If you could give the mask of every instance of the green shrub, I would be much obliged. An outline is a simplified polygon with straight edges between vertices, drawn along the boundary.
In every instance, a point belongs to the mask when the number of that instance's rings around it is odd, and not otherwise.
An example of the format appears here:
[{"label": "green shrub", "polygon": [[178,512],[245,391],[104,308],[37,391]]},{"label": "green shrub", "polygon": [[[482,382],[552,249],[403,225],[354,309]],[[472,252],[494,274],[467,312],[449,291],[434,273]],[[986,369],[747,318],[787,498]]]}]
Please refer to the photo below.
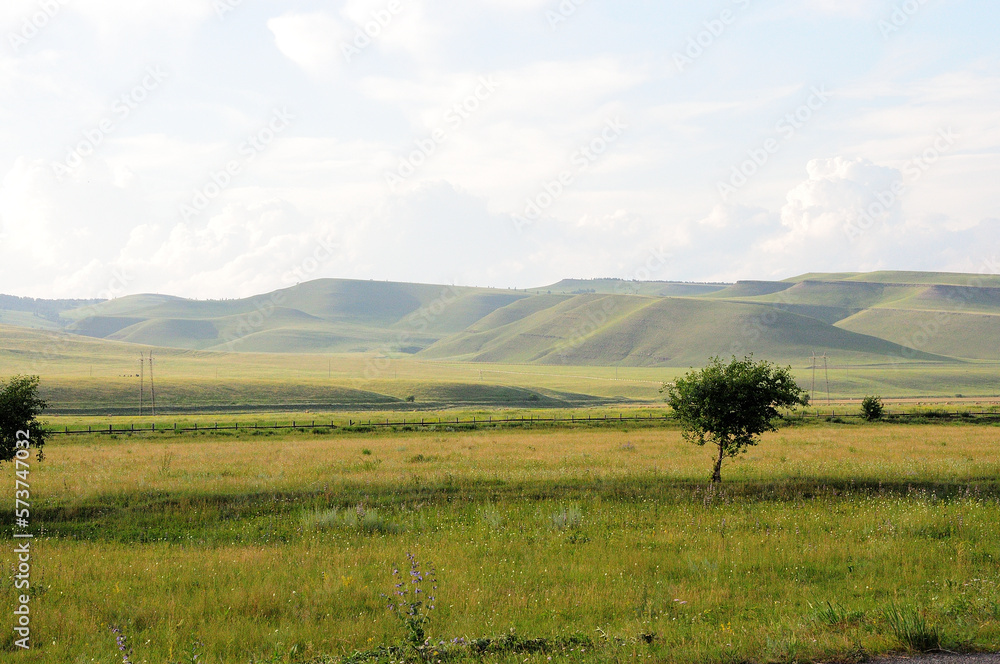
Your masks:
[{"label": "green shrub", "polygon": [[868,422],[877,421],[883,418],[884,414],[884,404],[882,400],[879,396],[874,395],[866,396],[863,400],[861,406],[863,416]]}]

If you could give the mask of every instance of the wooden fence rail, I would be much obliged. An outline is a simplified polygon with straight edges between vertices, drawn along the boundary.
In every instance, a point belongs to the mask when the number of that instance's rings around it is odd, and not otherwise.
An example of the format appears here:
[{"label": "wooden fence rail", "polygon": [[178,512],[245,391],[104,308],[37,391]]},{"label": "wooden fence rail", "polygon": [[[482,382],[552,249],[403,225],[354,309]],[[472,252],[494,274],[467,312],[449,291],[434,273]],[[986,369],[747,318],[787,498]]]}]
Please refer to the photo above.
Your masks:
[{"label": "wooden fence rail", "polygon": [[[154,423],[117,428],[113,425],[78,428],[46,429],[47,434],[56,435],[154,433],[158,431],[181,433],[185,432],[314,429],[322,428],[333,429],[421,427],[425,428],[449,426],[480,427],[498,426],[514,424],[568,424],[630,422],[665,422],[673,419],[671,415],[624,415],[619,413],[617,417],[608,415],[580,417],[547,417],[525,416],[509,418],[473,418],[463,420],[459,418],[420,418],[395,420],[359,420],[349,419],[346,423],[309,421],[305,422],[294,420],[289,424],[236,423],[220,425],[216,423],[211,426],[190,425],[181,427],[175,422],[172,427],[159,427]],[[944,411],[885,413],[885,418],[900,420],[919,418],[936,419],[975,419],[1000,420],[1000,413],[983,411],[979,412],[962,411],[948,412]],[[799,413],[798,418],[861,418],[861,414],[857,412],[833,412]]]}]

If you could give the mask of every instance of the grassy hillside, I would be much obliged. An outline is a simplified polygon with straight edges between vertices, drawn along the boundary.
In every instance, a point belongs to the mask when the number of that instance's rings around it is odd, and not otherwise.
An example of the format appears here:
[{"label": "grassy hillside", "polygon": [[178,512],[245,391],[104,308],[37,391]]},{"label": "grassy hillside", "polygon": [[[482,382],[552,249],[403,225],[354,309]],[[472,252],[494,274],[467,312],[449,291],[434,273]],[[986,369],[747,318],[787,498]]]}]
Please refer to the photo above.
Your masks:
[{"label": "grassy hillside", "polygon": [[[431,360],[407,355],[344,354],[236,353],[160,348],[0,325],[0,379],[19,372],[41,375],[43,395],[50,403],[50,413],[110,414],[135,415],[138,409],[138,353],[154,351],[157,402],[162,412],[246,412],[354,410],[420,410],[470,407],[499,408],[577,407],[628,402],[663,403],[659,388],[691,367],[705,364],[704,347],[678,366],[584,366],[554,363],[521,364]],[[857,398],[874,393],[889,397],[1000,395],[1000,362],[920,362],[897,357],[855,355],[829,350],[829,381],[832,398]],[[801,386],[811,386],[810,347],[787,360]],[[585,344],[571,350],[573,361],[584,361],[592,346]],[[820,373],[821,393],[825,396],[825,373]],[[149,389],[147,367],[145,399],[148,405]]]},{"label": "grassy hillside", "polygon": [[67,330],[82,335],[143,344],[192,349],[219,349],[249,352],[364,352],[391,347],[415,352],[446,336],[463,330],[494,311],[528,297],[524,292],[385,282],[325,279],[308,282],[268,294],[243,299],[202,301],[159,295],[140,295],[124,297],[63,312]]},{"label": "grassy hillside", "polygon": [[[422,357],[435,358],[449,357],[482,362],[522,363],[536,362],[565,349],[608,324],[655,302],[655,299],[632,296],[589,294],[575,296],[498,327],[489,327],[481,330],[476,326],[470,330],[442,341],[422,353]],[[617,359],[610,356],[599,364],[613,364]]]},{"label": "grassy hillside", "polygon": [[919,293],[926,287],[917,285],[903,285],[845,281],[837,282],[815,281],[802,281],[787,289],[776,293],[762,296],[754,300],[764,303],[779,303],[827,306],[859,311],[877,306],[884,306]]},{"label": "grassy hillside", "polygon": [[603,279],[565,279],[551,285],[528,290],[537,293],[585,294],[614,294],[623,295],[627,294],[657,296],[673,296],[682,297],[707,295],[724,289],[730,284],[715,284],[659,281],[634,281],[607,278]]},{"label": "grassy hillside", "polygon": [[939,285],[925,286],[919,291],[898,300],[891,305],[892,308],[928,311],[943,311],[965,313],[977,313],[1000,314],[1000,288],[971,287]]},{"label": "grassy hillside", "polygon": [[880,271],[865,273],[811,273],[784,280],[788,282],[798,282],[810,280],[837,281],[923,285],[944,285],[990,287],[1000,287],[1000,275],[983,275],[964,273],[897,271]]},{"label": "grassy hillside", "polygon": [[707,295],[708,297],[719,298],[744,298],[761,296],[783,291],[792,287],[792,284],[781,282],[759,281],[740,281],[735,284]]},{"label": "grassy hillside", "polygon": [[1000,315],[948,312],[919,311],[879,308],[862,312],[836,324],[843,329],[888,339],[905,346],[943,355],[976,359],[1000,360]]},{"label": "grassy hillside", "polygon": [[[942,362],[999,359],[1000,277],[941,273],[879,272],[875,273],[807,274],[780,282],[742,281],[735,284],[696,284],[673,282],[638,282],[615,279],[566,280],[538,289],[512,290],[374,281],[323,279],[248,298],[227,300],[191,300],[165,295],[135,295],[108,301],[42,301],[0,297],[0,324],[12,325],[4,329],[48,328],[55,336],[21,348],[31,358],[48,353],[38,348],[66,345],[60,328],[80,340],[90,337],[111,346],[74,351],[100,365],[105,351],[133,362],[140,346],[199,352],[254,354],[245,364],[273,366],[259,357],[286,354],[285,366],[299,366],[301,357],[323,357],[314,363],[321,367],[329,354],[352,356],[363,366],[411,357],[423,363],[438,361],[551,366],[684,367],[703,364],[710,356],[753,352],[759,357],[793,364],[824,353],[841,363],[861,366],[895,362]],[[914,335],[937,317],[945,316],[949,324],[928,341]],[[135,344],[126,351],[115,343]]]},{"label": "grassy hillside", "polygon": [[789,361],[808,357],[814,352],[835,352],[847,362],[882,362],[888,357],[908,357],[913,359],[943,361],[948,359],[923,353],[910,353],[896,344],[875,337],[839,329],[814,318],[759,305],[690,299],[581,295],[495,328],[474,329],[439,342],[422,353],[420,357],[437,358],[452,357],[475,362],[531,362],[547,364],[649,366],[685,366],[702,363],[707,357],[753,352],[759,357]]}]

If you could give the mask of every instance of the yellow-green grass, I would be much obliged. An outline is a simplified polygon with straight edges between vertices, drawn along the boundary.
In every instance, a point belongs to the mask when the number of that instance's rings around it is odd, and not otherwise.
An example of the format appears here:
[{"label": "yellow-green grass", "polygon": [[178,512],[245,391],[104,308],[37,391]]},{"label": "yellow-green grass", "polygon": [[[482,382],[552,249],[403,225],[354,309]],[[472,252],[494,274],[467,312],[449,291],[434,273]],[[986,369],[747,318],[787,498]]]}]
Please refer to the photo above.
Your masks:
[{"label": "yellow-green grass", "polygon": [[[53,440],[42,463],[31,460],[32,527],[44,535],[33,542],[32,650],[18,660],[37,662],[116,661],[111,625],[120,625],[134,648],[133,662],[175,662],[196,641],[204,662],[311,661],[402,643],[404,635],[379,594],[392,592],[392,564],[404,565],[407,551],[437,570],[440,587],[428,634],[436,640],[517,634],[556,643],[577,632],[593,642],[572,652],[490,654],[487,661],[611,661],[637,658],[685,662],[825,660],[904,649],[882,613],[892,606],[921,611],[949,648],[1000,649],[1000,464],[995,427],[825,426],[781,429],[744,457],[725,464],[723,489],[712,491],[705,482],[712,452],[685,444],[676,430],[428,432],[390,435],[78,438]],[[9,535],[0,562],[8,570],[14,561]],[[8,582],[0,592],[4,606],[13,606],[15,593]]]},{"label": "yellow-green grass", "polygon": [[[281,368],[262,359],[260,364],[222,360],[216,365],[176,366],[170,357],[159,361],[156,376],[157,403],[161,410],[213,412],[287,410],[433,409],[489,406],[496,408],[527,407],[579,407],[589,404],[638,402],[649,404],[662,403],[661,387],[687,370],[677,369],[632,369],[608,367],[543,367],[428,363],[404,359],[388,362],[383,372],[371,379],[364,377],[364,362],[348,358],[311,356]],[[892,397],[995,397],[1000,395],[1000,366],[994,363],[969,363],[957,367],[925,366],[844,367],[833,359],[827,372],[819,360],[813,395],[816,403],[825,403],[828,392],[832,399],[858,399],[870,394]],[[92,416],[138,412],[139,378],[134,374],[96,376],[42,373],[42,393],[55,413],[87,413]],[[813,390],[813,372],[806,361],[793,366],[793,373],[804,390]],[[143,398],[147,407],[150,396],[147,374]]]},{"label": "yellow-green grass", "polygon": [[[115,416],[59,415],[47,414],[41,418],[43,426],[59,435],[68,431],[75,436],[91,431],[98,433],[112,429],[119,434],[166,436],[177,430],[188,430],[187,434],[211,435],[217,432],[230,437],[234,429],[286,429],[323,436],[333,433],[344,435],[385,430],[386,424],[389,432],[428,430],[455,431],[485,430],[490,428],[571,429],[587,428],[618,429],[656,428],[677,429],[679,425],[664,404],[619,404],[581,408],[495,407],[436,409],[419,410],[412,407],[389,411],[355,410],[289,412],[261,410],[250,413],[173,413],[138,416],[134,413]],[[929,421],[958,426],[995,423],[979,417],[1000,414],[1000,398],[984,399],[962,398],[885,401],[887,422],[902,424],[925,424]],[[821,399],[815,405],[786,412],[785,425],[823,426],[833,418],[840,424],[869,426],[862,416],[860,400],[826,402]],[[284,435],[292,432],[276,430],[269,435]]]},{"label": "yellow-green grass", "polygon": [[[659,387],[687,369],[614,366],[549,366],[425,361],[406,356],[365,354],[317,355],[207,352],[157,348],[0,326],[0,376],[28,373],[41,375],[43,396],[60,412],[76,411],[104,415],[138,407],[139,353],[154,350],[158,406],[215,411],[245,406],[247,410],[286,408],[302,410],[317,407],[397,407],[411,395],[422,408],[466,407],[489,404],[495,407],[530,406],[578,406],[591,400],[657,402],[660,398]],[[1000,396],[1000,363],[974,362],[944,364],[886,363],[879,365],[852,364],[843,356],[828,357],[830,389],[832,398],[860,398],[869,393],[890,397]],[[790,360],[799,383],[812,388],[811,358],[803,357]],[[820,360],[816,396],[826,398],[826,376]]]}]

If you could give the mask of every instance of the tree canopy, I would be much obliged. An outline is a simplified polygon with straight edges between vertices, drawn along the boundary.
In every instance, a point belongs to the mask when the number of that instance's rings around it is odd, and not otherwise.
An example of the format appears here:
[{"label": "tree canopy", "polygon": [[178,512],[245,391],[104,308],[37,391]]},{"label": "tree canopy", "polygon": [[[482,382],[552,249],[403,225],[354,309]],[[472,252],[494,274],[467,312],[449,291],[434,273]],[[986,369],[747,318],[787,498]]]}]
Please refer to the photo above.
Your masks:
[{"label": "tree canopy", "polygon": [[14,459],[19,439],[23,440],[26,433],[31,447],[36,448],[41,456],[41,449],[45,443],[46,435],[37,419],[47,404],[38,396],[39,376],[16,375],[6,382],[0,382],[0,462]]},{"label": "tree canopy", "polygon": [[808,397],[791,376],[791,367],[781,368],[765,361],[755,362],[751,355],[741,359],[734,358],[726,365],[719,357],[712,358],[709,365],[700,370],[693,370],[671,385],[665,384],[662,390],[668,392],[668,402],[682,425],[684,438],[700,446],[710,442],[718,447],[718,452],[711,479],[715,483],[721,481],[721,469],[724,457],[735,457],[749,447],[757,444],[762,433],[775,430],[774,421],[780,414],[777,408],[808,404]]}]

